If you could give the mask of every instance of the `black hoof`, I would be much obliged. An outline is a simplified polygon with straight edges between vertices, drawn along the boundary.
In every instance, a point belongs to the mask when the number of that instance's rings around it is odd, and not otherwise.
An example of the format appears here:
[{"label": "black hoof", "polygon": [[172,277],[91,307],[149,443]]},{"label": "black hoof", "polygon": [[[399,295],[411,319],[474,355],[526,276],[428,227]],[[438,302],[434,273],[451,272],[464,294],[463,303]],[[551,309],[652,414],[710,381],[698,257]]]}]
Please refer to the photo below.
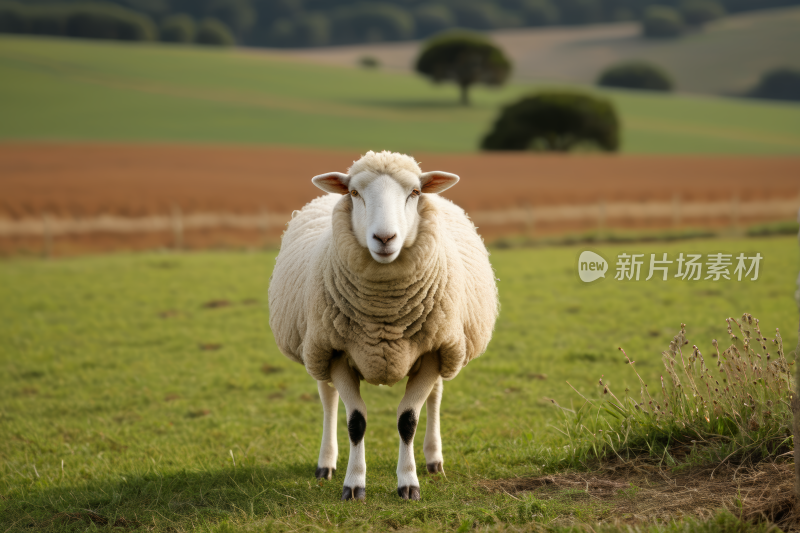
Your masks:
[{"label": "black hoof", "polygon": [[317,467],[315,473],[316,478],[319,480],[328,480],[332,479],[333,475],[335,474],[336,470],[335,468]]},{"label": "black hoof", "polygon": [[364,487],[359,487],[351,488],[344,485],[341,501],[354,500],[362,500],[362,501],[366,499],[366,492]]},{"label": "black hoof", "polygon": [[430,474],[434,474],[443,473],[443,463],[441,462],[435,462],[433,463],[428,463],[427,465],[427,469]]},{"label": "black hoof", "polygon": [[397,491],[399,496],[405,500],[413,500],[418,501],[421,499],[420,492],[420,488],[415,486],[405,486],[403,487],[399,487]]}]

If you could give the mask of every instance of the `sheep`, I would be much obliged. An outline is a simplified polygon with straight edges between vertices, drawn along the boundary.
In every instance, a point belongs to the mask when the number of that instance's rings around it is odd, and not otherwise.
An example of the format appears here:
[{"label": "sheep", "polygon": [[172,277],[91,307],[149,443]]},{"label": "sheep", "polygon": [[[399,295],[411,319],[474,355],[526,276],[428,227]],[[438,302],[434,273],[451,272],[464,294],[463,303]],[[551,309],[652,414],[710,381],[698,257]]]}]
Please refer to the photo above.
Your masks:
[{"label": "sheep", "polygon": [[316,381],[323,408],[323,436],[315,474],[318,479],[331,479],[336,469],[338,453],[336,427],[339,396],[346,407],[350,452],[341,500],[366,499],[366,470],[364,440],[368,412],[360,394],[360,380],[376,385],[392,385],[408,376],[405,394],[396,412],[400,444],[397,471],[399,497],[418,501],[421,497],[412,445],[422,405],[427,402],[427,425],[423,448],[429,474],[444,472],[439,417],[444,380],[452,380],[468,362],[486,351],[499,310],[497,287],[488,252],[474,226],[462,209],[437,194],[457,184],[459,176],[439,171],[423,173],[414,158],[399,153],[370,151],[352,165],[347,174],[332,172],[313,177],[312,183],[327,193],[294,213],[283,236],[269,288],[270,326],[280,351],[303,366]]}]

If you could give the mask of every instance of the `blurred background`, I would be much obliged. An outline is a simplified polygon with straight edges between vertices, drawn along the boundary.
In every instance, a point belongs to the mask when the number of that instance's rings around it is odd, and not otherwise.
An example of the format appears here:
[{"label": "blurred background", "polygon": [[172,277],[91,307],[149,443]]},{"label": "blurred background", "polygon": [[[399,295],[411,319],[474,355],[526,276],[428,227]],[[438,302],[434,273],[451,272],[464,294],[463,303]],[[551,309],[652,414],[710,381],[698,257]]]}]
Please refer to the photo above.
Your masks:
[{"label": "blurred background", "polygon": [[291,212],[319,194],[309,179],[322,172],[343,171],[367,149],[401,151],[415,156],[424,169],[458,173],[463,181],[446,195],[466,209],[487,241],[501,247],[549,243],[679,239],[703,236],[796,233],[800,185],[800,0],[404,0],[372,2],[341,0],[133,0],[106,1],[0,1],[0,253],[53,256],[135,249],[258,248],[276,246]]}]

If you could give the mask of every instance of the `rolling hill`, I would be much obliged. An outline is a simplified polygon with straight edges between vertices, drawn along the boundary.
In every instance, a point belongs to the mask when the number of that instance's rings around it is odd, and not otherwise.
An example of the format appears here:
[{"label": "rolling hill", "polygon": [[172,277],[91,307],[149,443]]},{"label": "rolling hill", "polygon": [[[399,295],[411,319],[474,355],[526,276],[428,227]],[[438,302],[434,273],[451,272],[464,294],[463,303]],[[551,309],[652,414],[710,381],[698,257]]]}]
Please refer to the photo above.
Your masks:
[{"label": "rolling hill", "polygon": [[[319,65],[278,54],[240,50],[213,50],[194,47],[3,36],[0,41],[0,105],[0,139],[11,140],[154,142],[185,142],[288,145],[325,148],[378,149],[436,152],[473,152],[502,105],[540,86],[518,81],[498,90],[475,89],[473,108],[460,108],[454,87],[433,85],[415,75]],[[800,154],[800,106],[711,97],[669,96],[620,91],[606,91],[617,106],[623,122],[623,151],[628,153],[689,154]]]},{"label": "rolling hill", "polygon": [[[679,39],[655,40],[641,38],[638,23],[621,23],[574,27],[534,28],[490,32],[491,37],[508,52],[515,65],[515,79],[519,81],[554,81],[592,84],[603,69],[615,62],[632,59],[643,59],[659,65],[673,75],[681,92],[705,94],[743,94],[754,86],[764,72],[777,67],[788,66],[800,68],[800,56],[796,52],[800,47],[800,7],[791,7],[731,15],[709,25],[704,31],[691,33]],[[285,54],[328,64],[352,66],[364,55],[377,57],[387,69],[410,72],[419,50],[419,42],[349,46],[296,50]]]}]

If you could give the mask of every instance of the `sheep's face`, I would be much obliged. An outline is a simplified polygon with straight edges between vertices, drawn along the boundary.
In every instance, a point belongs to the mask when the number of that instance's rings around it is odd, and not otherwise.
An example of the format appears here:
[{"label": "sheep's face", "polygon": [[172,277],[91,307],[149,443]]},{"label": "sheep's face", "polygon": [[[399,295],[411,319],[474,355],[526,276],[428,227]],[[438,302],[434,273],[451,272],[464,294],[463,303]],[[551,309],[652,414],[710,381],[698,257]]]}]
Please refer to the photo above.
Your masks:
[{"label": "sheep's face", "polygon": [[357,240],[363,247],[368,248],[373,259],[380,263],[391,263],[399,256],[403,248],[411,246],[416,240],[419,222],[418,204],[421,193],[430,194],[444,191],[458,182],[459,176],[443,172],[429,172],[418,176],[410,172],[402,171],[394,175],[380,174],[365,171],[353,176],[337,173],[324,174],[311,179],[315,185],[326,192],[345,194],[351,194],[353,203],[352,216],[352,229]]}]

